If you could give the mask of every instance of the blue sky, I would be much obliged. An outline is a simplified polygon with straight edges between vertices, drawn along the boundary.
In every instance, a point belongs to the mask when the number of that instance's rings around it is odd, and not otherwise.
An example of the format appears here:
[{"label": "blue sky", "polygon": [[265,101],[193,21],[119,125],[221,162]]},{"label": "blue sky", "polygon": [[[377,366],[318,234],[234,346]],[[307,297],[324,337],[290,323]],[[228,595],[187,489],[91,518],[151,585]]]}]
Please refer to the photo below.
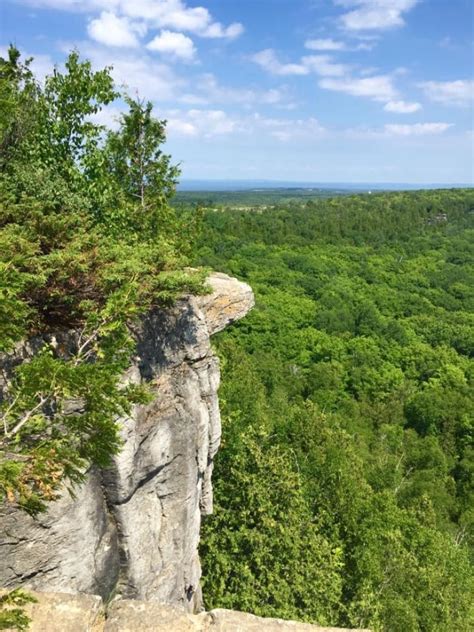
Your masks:
[{"label": "blue sky", "polygon": [[[112,64],[115,79],[132,93],[153,101],[158,117],[168,119],[168,150],[181,165],[184,179],[260,179],[327,182],[473,183],[473,0],[200,0],[2,0],[0,11],[0,46],[3,52],[10,41],[34,58],[37,74],[43,76],[75,47],[98,68]],[[100,114],[100,121],[113,126],[121,107],[119,103]]]}]

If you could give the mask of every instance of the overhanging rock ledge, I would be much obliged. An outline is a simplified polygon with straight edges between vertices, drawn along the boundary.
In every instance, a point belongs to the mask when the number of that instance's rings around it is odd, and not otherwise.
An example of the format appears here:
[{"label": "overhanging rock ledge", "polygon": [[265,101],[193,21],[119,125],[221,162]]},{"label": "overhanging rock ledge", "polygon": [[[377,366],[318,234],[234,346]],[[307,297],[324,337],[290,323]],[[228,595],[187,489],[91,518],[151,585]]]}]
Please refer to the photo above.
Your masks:
[{"label": "overhanging rock ledge", "polygon": [[212,491],[211,478],[214,456],[219,446],[221,430],[217,393],[219,382],[219,367],[210,345],[210,336],[247,314],[255,302],[250,286],[223,274],[212,274],[209,279],[213,292],[204,296],[187,296],[171,307],[150,312],[136,328],[137,352],[123,380],[149,383],[154,396],[150,404],[136,407],[131,416],[121,419],[122,449],[105,471],[91,470],[73,499],[66,490],[37,520],[7,506],[0,507],[1,544],[0,585],[9,588],[20,586],[41,591],[97,594],[108,600],[112,595],[175,605],[189,612],[200,610],[201,604],[198,547],[201,515],[212,512]]}]

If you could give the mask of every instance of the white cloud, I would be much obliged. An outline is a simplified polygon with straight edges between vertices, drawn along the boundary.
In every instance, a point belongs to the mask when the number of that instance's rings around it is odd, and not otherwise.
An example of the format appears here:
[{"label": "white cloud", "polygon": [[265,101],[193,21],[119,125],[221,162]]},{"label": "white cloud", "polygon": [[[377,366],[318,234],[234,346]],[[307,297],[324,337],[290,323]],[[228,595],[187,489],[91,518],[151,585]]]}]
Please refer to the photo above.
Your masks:
[{"label": "white cloud", "polygon": [[[95,69],[101,69],[112,64],[111,74],[118,86],[124,86],[132,96],[136,94],[141,98],[161,103],[169,101],[175,101],[186,88],[189,81],[178,76],[170,66],[159,61],[145,51],[140,51],[128,49],[115,49],[112,61],[110,50],[87,41],[79,43],[79,47],[83,56],[91,61]],[[62,48],[63,52],[68,53],[72,47],[70,43],[63,43]]]},{"label": "white cloud", "polygon": [[145,56],[135,58],[119,59],[115,59],[112,74],[117,83],[126,86],[129,91],[136,92],[140,97],[160,102],[174,100],[180,91],[184,81],[175,75],[169,67],[163,64],[154,62]]},{"label": "white cloud", "polygon": [[239,124],[237,120],[230,117],[226,112],[219,110],[191,109],[187,111],[173,110],[164,113],[167,120],[167,130],[170,136],[202,137],[208,138],[230,134],[236,131]]},{"label": "white cloud", "polygon": [[440,122],[434,123],[401,124],[386,124],[384,128],[387,135],[398,136],[415,136],[439,134],[443,133],[448,129],[454,125],[450,123]]},{"label": "white cloud", "polygon": [[193,137],[198,135],[198,130],[197,126],[193,123],[177,117],[172,118],[167,120],[167,132],[173,136],[182,136]]},{"label": "white cloud", "polygon": [[349,69],[347,65],[336,63],[334,63],[329,55],[313,55],[309,56],[304,56],[301,60],[303,66],[313,71],[322,76],[334,76],[339,77],[345,75]]},{"label": "white cloud", "polygon": [[349,70],[349,66],[333,62],[331,56],[327,55],[313,55],[303,56],[299,63],[281,63],[273,49],[265,49],[251,56],[250,59],[271,74],[283,76],[292,75],[306,75],[313,72],[323,76],[342,76]]},{"label": "white cloud", "polygon": [[188,37],[183,34],[166,30],[164,30],[147,44],[147,49],[157,52],[164,53],[183,60],[190,61],[194,59],[196,51],[193,41]]},{"label": "white cloud", "polygon": [[456,80],[444,82],[429,81],[420,83],[419,85],[430,99],[444,105],[466,106],[474,100],[474,80]]},{"label": "white cloud", "polygon": [[[314,117],[304,118],[278,118],[263,116],[256,112],[244,116],[232,115],[221,109],[192,108],[187,110],[173,109],[157,111],[157,115],[167,120],[167,134],[170,138],[182,137],[192,139],[210,139],[238,134],[250,137],[265,136],[283,143],[295,142],[302,143],[312,142],[336,134],[342,134],[354,138],[403,138],[440,135],[453,126],[453,124],[444,122],[405,124],[387,124],[381,128],[361,128],[331,131],[327,129]],[[123,109],[116,106],[109,106],[93,117],[95,122],[114,128],[117,124]]]},{"label": "white cloud", "polygon": [[278,59],[274,50],[272,49],[265,49],[251,56],[250,59],[264,69],[272,74],[285,76],[286,75],[305,75],[309,74],[309,69],[302,64],[292,63],[281,63]]},{"label": "white cloud", "polygon": [[403,18],[403,14],[411,10],[417,4],[419,0],[334,0],[335,4],[352,10],[345,13],[340,18],[342,26],[346,29],[350,31],[381,30],[403,26],[405,23]]},{"label": "white cloud", "polygon": [[173,110],[165,111],[164,115],[167,120],[167,127],[170,137],[174,136],[192,138],[203,138],[207,139],[226,136],[234,134],[245,135],[249,137],[264,136],[283,142],[296,141],[313,141],[324,136],[327,130],[313,117],[305,119],[288,119],[265,117],[256,112],[242,117],[231,116],[223,110],[199,109],[191,109],[189,110]]},{"label": "white cloud", "polygon": [[431,122],[429,123],[401,124],[387,124],[379,128],[370,128],[366,127],[350,128],[343,131],[344,135],[350,138],[363,139],[401,139],[431,136],[439,136],[455,125],[454,124],[445,122]]},{"label": "white cloud", "polygon": [[187,31],[203,37],[235,39],[244,31],[242,24],[236,22],[226,26],[214,21],[208,9],[202,6],[188,7],[185,0],[23,0],[37,7],[43,7],[85,13],[94,13],[101,11],[112,13],[121,18],[125,17],[134,20],[145,21],[149,27],[174,29],[180,31]]},{"label": "white cloud", "polygon": [[94,19],[89,22],[87,29],[89,36],[96,41],[107,46],[135,48],[139,46],[138,34],[142,35],[144,32],[144,27],[131,21],[125,17],[117,17],[113,12],[103,11],[99,18]]},{"label": "white cloud", "polygon": [[[161,26],[166,26],[194,33],[203,37],[212,38],[226,38],[233,39],[239,36],[243,31],[243,26],[239,23],[233,23],[227,27],[218,22],[213,22],[210,12],[205,7],[197,7],[189,8],[180,0],[170,0],[160,3],[153,3],[152,0],[144,0],[146,4],[152,3],[152,13],[153,17],[157,24]],[[128,11],[134,11],[135,9],[129,7]]]},{"label": "white cloud", "polygon": [[210,24],[205,30],[199,33],[197,33],[203,37],[212,38],[223,38],[234,39],[241,35],[244,31],[243,25],[239,23],[233,23],[227,27],[223,27],[220,23],[216,22]]},{"label": "white cloud", "polygon": [[418,111],[423,108],[420,103],[414,102],[407,102],[399,100],[400,101],[390,101],[384,106],[384,110],[388,112],[392,112],[396,113],[405,114],[413,113]]},{"label": "white cloud", "polygon": [[371,77],[355,78],[348,77],[344,78],[332,78],[320,79],[319,84],[320,88],[346,93],[355,96],[367,97],[376,101],[383,101],[387,102],[392,101],[397,98],[397,92],[392,82],[392,77],[388,75],[376,75]]},{"label": "white cloud", "polygon": [[398,92],[393,83],[394,74],[373,74],[377,69],[361,69],[359,75],[369,74],[369,76],[352,77],[349,73],[351,69],[349,65],[334,62],[331,55],[311,55],[303,56],[298,63],[282,63],[273,49],[265,49],[253,55],[250,59],[268,72],[275,75],[306,75],[314,72],[322,77],[318,84],[320,88],[344,93],[356,96],[369,98],[376,101],[385,102],[385,110],[390,112],[407,113],[418,111],[422,106],[418,103],[411,103],[397,100]]},{"label": "white cloud", "polygon": [[375,45],[375,41],[365,42],[360,42],[357,44],[352,44],[350,45],[344,42],[332,39],[333,38],[324,38],[322,39],[312,39],[306,40],[304,45],[308,50],[332,52],[351,51],[355,51],[364,50],[369,51],[373,49]]},{"label": "white cloud", "polygon": [[[211,17],[209,11],[203,7],[186,8],[182,2],[167,2],[169,3],[157,2],[153,3],[147,2],[142,3],[148,6],[151,13],[150,17],[155,20],[157,24],[195,33],[204,31],[211,25]],[[140,11],[140,2],[137,9],[135,3],[130,3],[130,6],[123,10],[128,11]]]},{"label": "white cloud", "polygon": [[330,38],[328,39],[313,39],[307,40],[304,44],[306,48],[310,50],[323,51],[339,51],[346,50],[346,45],[342,42],[334,40]]}]

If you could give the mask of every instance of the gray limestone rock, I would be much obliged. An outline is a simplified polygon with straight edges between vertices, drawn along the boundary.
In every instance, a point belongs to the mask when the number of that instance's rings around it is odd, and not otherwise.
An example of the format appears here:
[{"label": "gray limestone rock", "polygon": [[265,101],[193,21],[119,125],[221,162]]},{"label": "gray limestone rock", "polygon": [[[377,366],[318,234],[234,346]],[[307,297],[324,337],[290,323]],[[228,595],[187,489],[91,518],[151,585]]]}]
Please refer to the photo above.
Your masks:
[{"label": "gray limestone rock", "polygon": [[110,605],[104,632],[181,632],[206,632],[207,617],[201,617],[187,613],[180,609],[172,606],[133,600],[117,600]]},{"label": "gray limestone rock", "polygon": [[198,547],[201,515],[212,512],[212,463],[220,441],[220,419],[218,401],[219,367],[210,345],[210,335],[245,315],[253,307],[253,295],[249,286],[223,274],[213,274],[208,280],[214,292],[205,296],[183,298],[170,308],[149,313],[136,328],[137,352],[123,381],[148,383],[155,396],[150,404],[136,407],[131,416],[120,420],[123,448],[106,471],[88,471],[86,481],[72,496],[65,490],[60,499],[51,504],[47,512],[35,519],[5,506],[0,508],[1,537],[0,585],[6,587],[22,586],[44,591],[98,593],[107,599],[112,595],[175,604],[191,612],[201,607]]},{"label": "gray limestone rock", "polygon": [[4,506],[0,508],[1,544],[0,573],[1,587],[27,586],[34,589],[72,593],[79,591],[108,595],[116,584],[118,573],[118,550],[115,524],[108,512],[102,491],[100,473],[91,471],[83,485],[76,489],[74,498],[66,491],[58,501],[51,503],[49,511],[34,518],[23,512]]},{"label": "gray limestone rock", "polygon": [[[254,615],[230,610],[218,609],[193,615],[165,605],[140,601],[123,600],[114,602],[109,606],[104,632],[274,632],[350,632],[346,629],[329,627],[321,627],[317,625],[279,619],[266,618],[258,617]],[[361,630],[357,632],[369,632]]]}]

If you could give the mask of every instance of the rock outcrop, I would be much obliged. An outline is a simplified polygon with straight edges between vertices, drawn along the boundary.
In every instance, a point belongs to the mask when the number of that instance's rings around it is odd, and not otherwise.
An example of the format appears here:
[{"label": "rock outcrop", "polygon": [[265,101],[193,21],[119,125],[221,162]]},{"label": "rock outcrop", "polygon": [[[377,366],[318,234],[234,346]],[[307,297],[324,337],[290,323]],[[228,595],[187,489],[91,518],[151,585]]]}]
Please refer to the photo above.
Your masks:
[{"label": "rock outcrop", "polygon": [[219,367],[210,345],[210,336],[247,313],[253,305],[253,295],[249,286],[223,274],[213,274],[209,280],[213,293],[200,297],[185,297],[170,308],[153,311],[136,328],[137,349],[135,358],[123,380],[135,382],[147,381],[155,395],[151,404],[136,407],[132,415],[121,420],[123,448],[106,471],[89,470],[84,486],[76,489],[74,498],[65,490],[60,499],[51,504],[47,512],[34,519],[22,512],[3,507],[0,516],[1,534],[0,585],[7,588],[20,586],[43,591],[100,594],[105,600],[116,594],[125,599],[138,599],[175,605],[189,612],[199,610],[201,606],[198,547],[201,515],[212,512],[212,492],[211,477],[214,457],[220,442],[220,419],[218,403]]},{"label": "rock outcrop", "polygon": [[[29,632],[345,632],[342,628],[332,628],[278,619],[262,618],[249,614],[228,610],[218,609],[193,615],[175,607],[151,602],[128,600],[118,600],[111,603],[105,613],[101,599],[92,595],[73,595],[53,593],[36,593],[37,603],[29,604],[25,610],[32,620]],[[369,632],[363,630],[352,632]]]}]

